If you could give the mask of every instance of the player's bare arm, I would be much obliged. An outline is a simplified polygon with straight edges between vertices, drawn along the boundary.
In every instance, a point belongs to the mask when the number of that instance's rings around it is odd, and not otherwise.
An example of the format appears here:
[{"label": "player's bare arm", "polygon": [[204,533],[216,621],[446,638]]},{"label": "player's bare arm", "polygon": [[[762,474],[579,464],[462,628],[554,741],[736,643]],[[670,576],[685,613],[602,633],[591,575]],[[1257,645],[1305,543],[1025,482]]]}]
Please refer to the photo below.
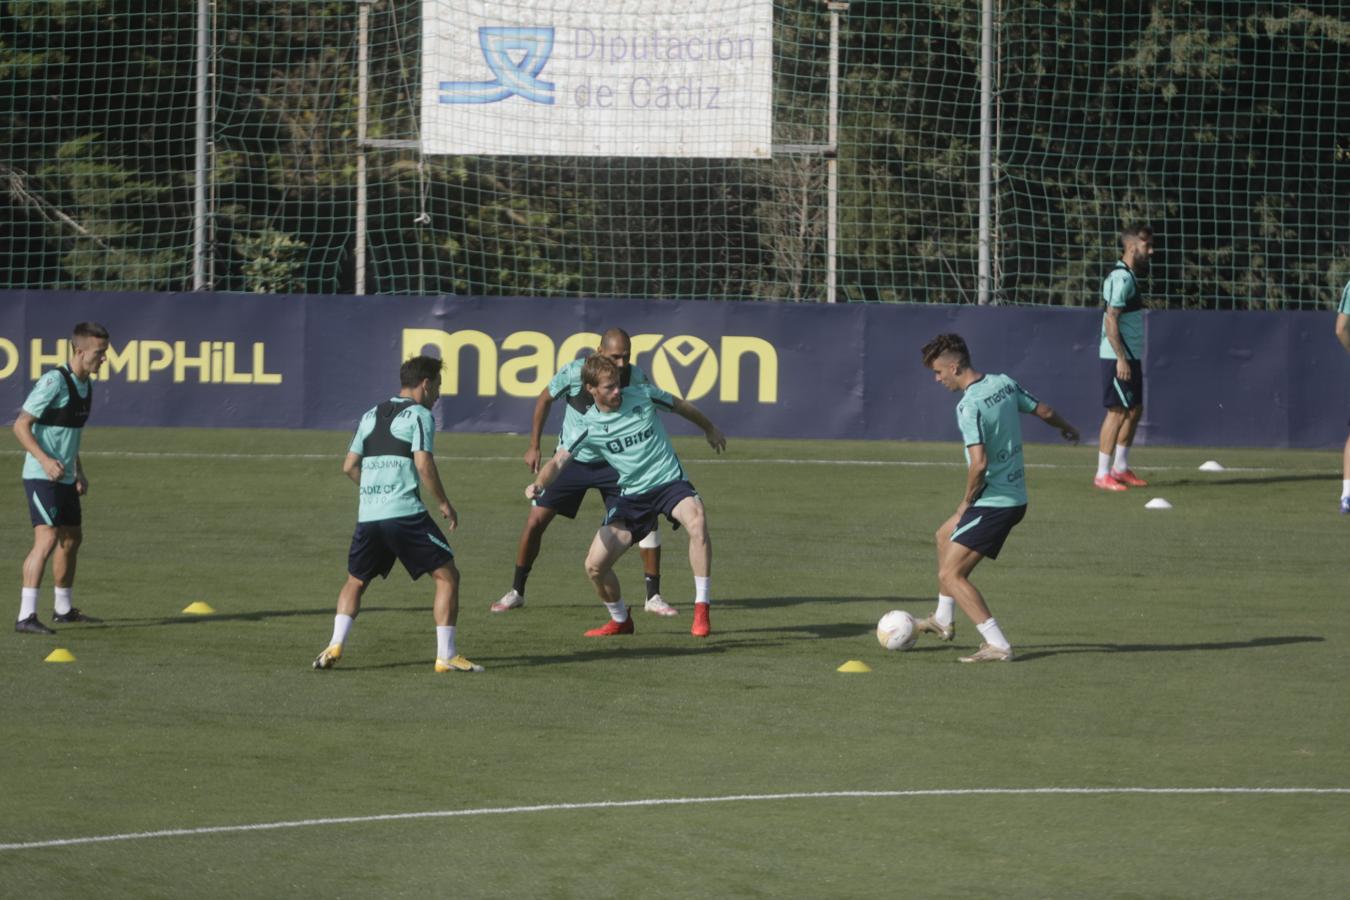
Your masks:
[{"label": "player's bare arm", "polygon": [[89,483],[83,467],[81,457],[77,454],[75,462],[76,475],[75,486],[77,495],[83,496],[88,494],[89,487]]},{"label": "player's bare arm", "polygon": [[343,473],[359,486],[360,484],[362,459],[361,455],[349,451],[344,460],[342,468]]},{"label": "player's bare arm", "polygon": [[1128,353],[1120,336],[1119,321],[1121,313],[1120,308],[1111,307],[1106,310],[1104,321],[1104,329],[1106,338],[1116,354],[1116,368],[1117,378],[1123,381],[1127,381],[1131,374],[1128,359]]},{"label": "player's bare arm", "polygon": [[21,411],[14,424],[13,431],[20,445],[37,460],[50,480],[57,481],[65,474],[65,467],[60,461],[46,454],[39,444],[33,432],[33,428],[37,420],[33,415],[25,411]]},{"label": "player's bare arm", "polygon": [[1080,435],[1077,429],[1061,417],[1053,408],[1042,402],[1039,402],[1033,413],[1047,424],[1058,430],[1063,438],[1070,443],[1075,444],[1079,443]]},{"label": "player's bare arm", "polygon": [[975,501],[984,485],[984,480],[988,465],[988,458],[984,444],[973,444],[966,447],[969,457],[966,488],[962,501],[957,510],[958,515],[962,513]]},{"label": "player's bare arm", "polygon": [[726,438],[719,428],[713,424],[709,418],[694,406],[681,398],[676,398],[672,410],[704,431],[705,437],[709,444],[716,452],[720,453],[726,448]]},{"label": "player's bare arm", "polygon": [[533,500],[540,496],[543,492],[557,477],[573,456],[563,447],[559,447],[555,454],[538,472],[535,479],[525,488],[525,495],[527,499]]},{"label": "player's bare arm", "polygon": [[457,527],[457,513],[446,496],[433,455],[425,451],[414,451],[414,465],[418,473],[423,489],[430,493],[435,501],[442,518],[447,519],[447,530],[454,531]]},{"label": "player's bare arm", "polygon": [[551,409],[554,399],[546,387],[537,398],[532,418],[532,425],[530,442],[523,460],[533,473],[539,473],[541,456],[540,445],[543,429]]},{"label": "player's bare arm", "polygon": [[1335,332],[1338,339],[1347,352],[1350,352],[1350,315],[1342,313],[1337,315],[1335,328]]}]

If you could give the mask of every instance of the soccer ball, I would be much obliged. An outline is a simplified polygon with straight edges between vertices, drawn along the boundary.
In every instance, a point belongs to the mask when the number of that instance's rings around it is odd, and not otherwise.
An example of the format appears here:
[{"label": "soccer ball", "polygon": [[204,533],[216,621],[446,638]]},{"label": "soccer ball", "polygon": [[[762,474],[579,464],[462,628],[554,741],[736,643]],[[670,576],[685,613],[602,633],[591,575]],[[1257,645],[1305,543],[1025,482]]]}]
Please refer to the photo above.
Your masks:
[{"label": "soccer ball", "polygon": [[916,643],[918,636],[915,626],[915,620],[909,613],[902,610],[891,610],[880,619],[876,628],[876,635],[881,646],[888,650],[904,651],[910,648]]}]

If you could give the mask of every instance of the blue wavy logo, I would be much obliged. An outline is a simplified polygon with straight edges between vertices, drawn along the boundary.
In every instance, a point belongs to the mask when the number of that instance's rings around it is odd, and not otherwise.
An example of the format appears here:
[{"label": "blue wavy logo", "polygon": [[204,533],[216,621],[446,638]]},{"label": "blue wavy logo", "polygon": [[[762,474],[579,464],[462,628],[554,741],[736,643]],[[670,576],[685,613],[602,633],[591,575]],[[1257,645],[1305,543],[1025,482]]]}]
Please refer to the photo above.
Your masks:
[{"label": "blue wavy logo", "polygon": [[487,66],[496,78],[483,82],[464,82],[448,81],[439,83],[439,102],[443,104],[481,104],[499,102],[518,95],[531,102],[552,106],[555,101],[553,94],[555,84],[538,78],[549,59],[554,45],[555,28],[551,27],[517,27],[495,26],[479,28],[479,43]]}]

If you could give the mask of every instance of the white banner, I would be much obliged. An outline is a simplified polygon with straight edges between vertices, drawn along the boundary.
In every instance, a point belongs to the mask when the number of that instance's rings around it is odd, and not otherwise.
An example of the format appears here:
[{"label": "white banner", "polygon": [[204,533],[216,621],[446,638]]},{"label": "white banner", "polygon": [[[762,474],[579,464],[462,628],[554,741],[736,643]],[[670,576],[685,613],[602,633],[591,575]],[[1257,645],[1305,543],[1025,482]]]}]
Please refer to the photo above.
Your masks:
[{"label": "white banner", "polygon": [[746,158],[769,158],[772,144],[772,0],[422,0],[422,150],[428,154]]}]

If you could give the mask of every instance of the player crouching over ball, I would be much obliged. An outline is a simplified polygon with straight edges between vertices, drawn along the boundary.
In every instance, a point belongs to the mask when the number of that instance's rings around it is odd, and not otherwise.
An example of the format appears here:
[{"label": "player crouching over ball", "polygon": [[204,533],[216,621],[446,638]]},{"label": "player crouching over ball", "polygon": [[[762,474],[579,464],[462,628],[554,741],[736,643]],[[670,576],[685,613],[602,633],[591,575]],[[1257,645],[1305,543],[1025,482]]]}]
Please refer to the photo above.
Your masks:
[{"label": "player crouching over ball", "polygon": [[702,500],[687,479],[658,415],[658,411],[673,411],[702,429],[710,446],[719,453],[727,446],[723,433],[696,407],[647,382],[620,388],[620,373],[612,360],[595,353],[582,366],[582,384],[596,402],[583,416],[583,430],[566,446],[561,446],[524,491],[530,501],[541,497],[576,452],[586,447],[600,454],[617,471],[620,494],[596,534],[586,558],[586,572],[610,614],[610,621],[585,633],[590,638],[634,633],[634,623],[622,598],[619,580],[612,568],[633,542],[641,540],[655,527],[658,515],[665,515],[676,527],[683,526],[689,535],[689,559],[695,582],[693,637],[707,637],[710,633],[711,544]]}]

